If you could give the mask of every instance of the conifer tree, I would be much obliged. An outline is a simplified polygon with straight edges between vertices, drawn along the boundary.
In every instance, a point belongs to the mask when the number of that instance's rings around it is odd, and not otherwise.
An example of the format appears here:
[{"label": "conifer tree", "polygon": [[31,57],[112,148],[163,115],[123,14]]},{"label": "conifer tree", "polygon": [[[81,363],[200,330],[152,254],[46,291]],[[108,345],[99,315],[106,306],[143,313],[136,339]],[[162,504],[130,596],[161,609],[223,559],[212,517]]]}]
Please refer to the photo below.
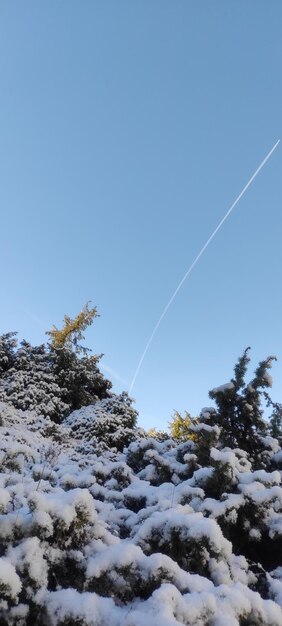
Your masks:
[{"label": "conifer tree", "polygon": [[270,418],[270,432],[271,436],[279,440],[280,446],[282,443],[282,404],[278,404],[280,405],[275,407],[272,414]]},{"label": "conifer tree", "polygon": [[171,422],[169,422],[170,430],[171,435],[173,439],[175,439],[180,442],[184,442],[190,439],[192,440],[195,438],[195,434],[191,430],[191,426],[196,424],[197,420],[196,418],[192,418],[190,414],[185,410],[184,418],[178,411],[175,411],[172,418]]},{"label": "conifer tree", "polygon": [[64,390],[58,384],[50,360],[49,354],[44,345],[33,347],[26,341],[21,341],[21,346],[16,352],[13,358],[13,364],[4,374],[1,379],[0,390],[0,400],[12,405],[16,408],[23,410],[33,410],[38,414],[47,415],[52,419],[57,419],[58,415],[62,416],[68,412],[69,406],[64,402],[62,398]]},{"label": "conifer tree", "polygon": [[161,442],[166,440],[169,439],[169,436],[167,432],[166,431],[158,430],[154,427],[153,427],[146,431],[146,436],[150,438],[156,439],[156,440]]},{"label": "conifer tree", "polygon": [[94,403],[98,400],[108,396],[108,392],[112,385],[103,375],[98,367],[98,363],[102,355],[89,355],[90,349],[83,346],[80,342],[84,340],[83,331],[87,329],[98,315],[96,307],[90,308],[88,302],[79,314],[73,319],[66,315],[64,317],[64,323],[62,329],[54,328],[46,333],[50,338],[49,346],[50,354],[57,382],[62,390],[62,396],[63,400],[69,407],[69,412],[76,410],[83,406],[89,405]]},{"label": "conifer tree", "polygon": [[80,407],[95,403],[97,400],[108,397],[108,392],[112,386],[111,382],[104,377],[98,366],[99,361],[102,355],[87,355],[79,358],[76,353],[66,348],[58,349],[50,348],[50,355],[57,383],[62,390],[62,399],[69,407],[69,412],[79,409]]},{"label": "conifer tree", "polygon": [[8,370],[13,365],[15,356],[15,350],[17,345],[17,341],[15,337],[16,337],[17,333],[13,332],[9,332],[0,336],[0,375]]},{"label": "conifer tree", "polygon": [[88,349],[78,343],[84,339],[83,331],[93,323],[94,318],[98,316],[97,307],[89,308],[89,303],[86,303],[81,312],[73,319],[66,315],[64,317],[64,324],[61,330],[54,326],[52,330],[45,332],[50,338],[50,344],[51,348],[58,350],[62,349],[73,350],[77,353],[87,353]]},{"label": "conifer tree", "polygon": [[272,386],[272,379],[268,372],[275,357],[271,356],[260,362],[255,372],[254,378],[247,384],[245,381],[245,376],[249,360],[248,354],[249,348],[247,348],[239,359],[234,370],[234,376],[229,383],[211,390],[209,394],[211,398],[215,400],[217,410],[209,415],[212,424],[216,424],[221,428],[220,439],[223,445],[234,448],[238,447],[252,453],[256,454],[261,446],[261,436],[265,434],[267,426],[263,416],[263,411],[261,405],[261,401],[264,394],[264,389]]},{"label": "conifer tree", "polygon": [[102,355],[89,355],[90,350],[79,343],[84,339],[83,332],[93,321],[97,314],[96,308],[89,309],[88,302],[83,309],[73,320],[65,315],[63,326],[61,330],[55,327],[47,333],[50,338],[50,344],[33,347],[26,341],[22,341],[18,351],[15,333],[8,333],[0,337],[0,401],[4,401],[22,410],[34,410],[37,414],[48,415],[52,420],[59,422],[69,413],[83,406],[91,404],[100,399],[108,397],[108,392],[112,385],[103,375],[99,369],[98,363]]},{"label": "conifer tree", "polygon": [[282,404],[278,402],[273,402],[268,393],[264,392],[266,403],[268,407],[272,406],[272,412],[269,419],[269,425],[268,429],[271,436],[279,441],[280,446],[282,443]]}]

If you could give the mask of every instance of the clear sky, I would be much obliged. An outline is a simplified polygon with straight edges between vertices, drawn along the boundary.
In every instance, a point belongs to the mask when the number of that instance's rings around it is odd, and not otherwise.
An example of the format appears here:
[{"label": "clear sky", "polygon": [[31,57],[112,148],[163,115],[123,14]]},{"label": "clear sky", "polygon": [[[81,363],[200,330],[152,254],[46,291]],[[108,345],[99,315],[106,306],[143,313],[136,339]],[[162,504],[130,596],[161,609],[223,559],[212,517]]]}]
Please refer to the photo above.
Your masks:
[{"label": "clear sky", "polygon": [[[0,5],[0,101],[1,310],[1,332],[14,330],[35,345],[45,340],[44,331],[61,321],[65,313],[74,316],[88,299],[99,308],[100,317],[87,332],[87,344],[96,353],[104,352],[102,363],[116,372],[117,379],[110,375],[117,393],[129,384],[152,329],[185,271],[272,145],[281,137],[282,89],[282,0],[118,0],[47,0],[1,0]],[[262,358],[274,353],[279,359],[274,368],[273,399],[282,401],[281,289],[282,275],[282,147],[281,143],[194,269],[164,319],[147,354],[133,391],[142,426],[165,427],[174,409],[196,413],[208,403],[208,390],[230,380],[236,358],[250,344],[253,369]]]}]

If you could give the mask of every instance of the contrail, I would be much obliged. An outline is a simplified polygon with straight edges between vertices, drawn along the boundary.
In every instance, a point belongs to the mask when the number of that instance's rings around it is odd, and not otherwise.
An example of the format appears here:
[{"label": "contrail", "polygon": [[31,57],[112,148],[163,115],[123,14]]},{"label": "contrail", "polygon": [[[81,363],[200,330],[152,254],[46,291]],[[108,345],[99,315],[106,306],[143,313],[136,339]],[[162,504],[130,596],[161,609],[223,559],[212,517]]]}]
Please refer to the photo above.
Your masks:
[{"label": "contrail", "polygon": [[45,329],[48,328],[48,324],[28,310],[21,307],[22,311],[29,317],[39,325]]},{"label": "contrail", "polygon": [[119,373],[108,365],[100,362],[99,367],[109,374],[118,381],[125,385],[127,388],[129,384],[129,382],[128,381],[119,375]]},{"label": "contrail", "polygon": [[278,145],[281,139],[279,139],[265,157],[249,180],[233,203],[217,226],[208,239],[182,278],[174,292],[165,307],[152,332],[149,338],[139,361],[128,392],[131,393],[137,377],[145,357],[155,335],[163,319],[185,281],[190,274],[205,251],[226,220],[240,200],[256,177],[260,171],[264,166]]}]

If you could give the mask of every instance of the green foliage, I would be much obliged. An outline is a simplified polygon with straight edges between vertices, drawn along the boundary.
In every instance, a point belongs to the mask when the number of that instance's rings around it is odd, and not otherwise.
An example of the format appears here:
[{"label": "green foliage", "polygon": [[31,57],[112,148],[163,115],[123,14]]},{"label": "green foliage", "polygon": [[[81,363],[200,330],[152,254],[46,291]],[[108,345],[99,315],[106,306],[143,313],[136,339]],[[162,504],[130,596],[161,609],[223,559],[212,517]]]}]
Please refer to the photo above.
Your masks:
[{"label": "green foliage", "polygon": [[269,421],[269,425],[268,429],[271,436],[278,440],[281,446],[282,440],[282,404],[277,402],[273,402],[268,393],[264,391],[264,395],[266,402],[267,406],[272,408],[272,412]]},{"label": "green foliage", "polygon": [[98,364],[101,356],[95,355],[86,355],[81,358],[74,352],[65,348],[59,349],[51,348],[49,356],[53,369],[55,378],[60,388],[62,400],[68,407],[67,414],[82,407],[95,403],[97,400],[108,397],[108,393],[112,385],[110,381],[105,378],[99,369]]},{"label": "green foliage", "polygon": [[64,326],[59,330],[55,325],[52,330],[45,332],[50,338],[50,346],[56,350],[64,349],[71,350],[73,349],[76,353],[87,352],[87,348],[85,348],[78,343],[84,339],[83,331],[93,323],[94,318],[98,316],[97,307],[89,308],[89,303],[86,303],[81,312],[73,319],[66,315],[64,317]]},{"label": "green foliage", "polygon": [[84,339],[83,331],[93,322],[94,318],[98,316],[96,307],[90,309],[88,302],[83,309],[74,320],[65,315],[63,328],[59,330],[55,326],[53,330],[46,333],[51,339],[49,346],[49,355],[52,365],[56,381],[60,388],[62,400],[68,407],[68,413],[93,403],[100,399],[108,397],[108,392],[112,385],[103,375],[99,369],[98,364],[102,355],[88,355],[89,349],[85,348],[78,343]]},{"label": "green foliage", "polygon": [[[137,610],[143,610],[150,623],[161,623],[165,613],[178,623],[193,624],[234,623],[279,626],[279,617],[263,619],[263,598],[276,598],[273,567],[280,570],[282,543],[281,521],[282,493],[277,465],[281,455],[277,439],[281,440],[282,405],[272,402],[266,391],[272,384],[268,371],[274,358],[270,357],[259,364],[250,383],[245,382],[249,357],[247,348],[237,362],[231,382],[209,392],[217,408],[203,409],[198,419],[175,412],[170,425],[171,436],[152,428],[147,434],[137,428],[137,413],[127,392],[117,395],[109,392],[110,384],[99,371],[99,356],[89,356],[79,344],[83,331],[96,316],[87,308],[79,319],[65,318],[64,329],[50,331],[50,345],[34,347],[24,340],[18,349],[13,332],[0,338],[0,398],[6,403],[1,406],[0,470],[1,474],[0,535],[2,568],[0,572],[0,624],[4,626],[33,626],[52,623],[57,626],[87,626],[94,621],[99,626],[110,623],[108,617],[116,612],[115,623],[139,621]],[[269,426],[264,422],[261,401],[263,397],[272,410]],[[25,410],[32,409],[32,413],[11,410],[7,403]],[[172,603],[161,613],[166,598],[170,593]],[[233,615],[238,589],[240,600]]]},{"label": "green foliage", "polygon": [[158,430],[154,427],[151,427],[146,433],[146,435],[147,437],[156,439],[158,441],[164,441],[169,438],[169,437],[168,433],[164,431]]},{"label": "green foliage", "polygon": [[73,321],[65,315],[65,323],[62,330],[55,329],[47,333],[52,338],[48,346],[42,345],[35,347],[31,346],[27,341],[22,341],[18,350],[14,332],[0,336],[0,400],[24,411],[29,410],[35,411],[39,415],[49,416],[54,422],[61,422],[64,417],[71,412],[83,406],[91,404],[100,399],[108,397],[108,392],[112,385],[103,375],[99,369],[98,365],[101,355],[88,355],[89,350],[78,344],[83,338],[82,331],[86,329],[97,315],[96,308],[89,309],[88,303],[79,315]]},{"label": "green foliage", "polygon": [[23,411],[30,410],[34,411],[38,414],[47,415],[53,419],[57,419],[58,416],[63,416],[68,410],[68,405],[64,402],[63,395],[63,391],[56,378],[49,352],[44,345],[33,347],[27,341],[22,341],[19,348],[15,353],[13,357],[13,362],[10,368],[3,373],[0,382],[0,400],[6,402]]},{"label": "green foliage", "polygon": [[210,391],[209,395],[215,401],[217,409],[211,416],[211,424],[217,424],[220,428],[220,440],[223,445],[233,447],[238,447],[251,453],[255,456],[261,451],[261,436],[267,432],[266,423],[263,418],[263,411],[261,405],[261,401],[263,397],[265,388],[269,388],[273,383],[268,371],[276,357],[271,356],[260,362],[255,372],[254,378],[247,384],[245,381],[245,376],[249,359],[248,354],[249,348],[247,348],[239,359],[235,367],[234,372],[235,376],[231,379],[230,383],[214,389]]},{"label": "green foliage", "polygon": [[15,349],[17,345],[17,341],[15,337],[16,337],[17,333],[13,332],[9,332],[0,336],[0,375],[2,374],[11,368],[14,362],[14,357]]},{"label": "green foliage", "polygon": [[270,432],[271,436],[277,439],[281,444],[282,440],[282,406],[280,403],[279,406],[276,405],[270,418]]},{"label": "green foliage", "polygon": [[190,439],[193,440],[195,439],[195,435],[191,429],[191,426],[197,424],[197,418],[192,418],[190,414],[186,410],[183,417],[178,411],[175,411],[173,416],[171,422],[169,422],[171,436],[175,439],[180,442],[186,441]]},{"label": "green foliage", "polygon": [[70,426],[72,432],[83,441],[88,441],[95,449],[102,441],[104,449],[120,451],[132,441],[139,435],[139,431],[136,426],[138,412],[132,407],[132,400],[125,391],[119,395],[112,394],[108,397],[97,401],[89,406],[74,412],[65,420],[65,424]]}]

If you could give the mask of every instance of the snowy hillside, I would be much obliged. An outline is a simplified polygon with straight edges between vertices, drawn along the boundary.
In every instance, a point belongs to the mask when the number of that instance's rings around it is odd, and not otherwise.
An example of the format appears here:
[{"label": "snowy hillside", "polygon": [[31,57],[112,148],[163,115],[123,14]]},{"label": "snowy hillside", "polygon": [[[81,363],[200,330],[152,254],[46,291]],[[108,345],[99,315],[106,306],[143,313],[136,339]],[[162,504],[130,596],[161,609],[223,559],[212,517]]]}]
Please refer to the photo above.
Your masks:
[{"label": "snowy hillside", "polygon": [[265,438],[264,468],[254,470],[249,454],[243,450],[226,448],[218,443],[219,428],[208,424],[209,413],[204,411],[203,420],[196,428],[206,435],[208,443],[202,464],[199,444],[192,440],[179,444],[173,440],[159,441],[141,436],[122,452],[113,452],[99,442],[91,430],[108,401],[103,401],[99,412],[95,405],[76,411],[60,425],[29,411],[22,412],[2,402],[0,408],[1,424],[0,525],[0,623],[6,625],[13,625],[148,626],[204,625],[215,626],[259,625],[282,626],[282,569],[281,565],[282,527],[282,492],[279,468],[282,458],[277,439]]}]

